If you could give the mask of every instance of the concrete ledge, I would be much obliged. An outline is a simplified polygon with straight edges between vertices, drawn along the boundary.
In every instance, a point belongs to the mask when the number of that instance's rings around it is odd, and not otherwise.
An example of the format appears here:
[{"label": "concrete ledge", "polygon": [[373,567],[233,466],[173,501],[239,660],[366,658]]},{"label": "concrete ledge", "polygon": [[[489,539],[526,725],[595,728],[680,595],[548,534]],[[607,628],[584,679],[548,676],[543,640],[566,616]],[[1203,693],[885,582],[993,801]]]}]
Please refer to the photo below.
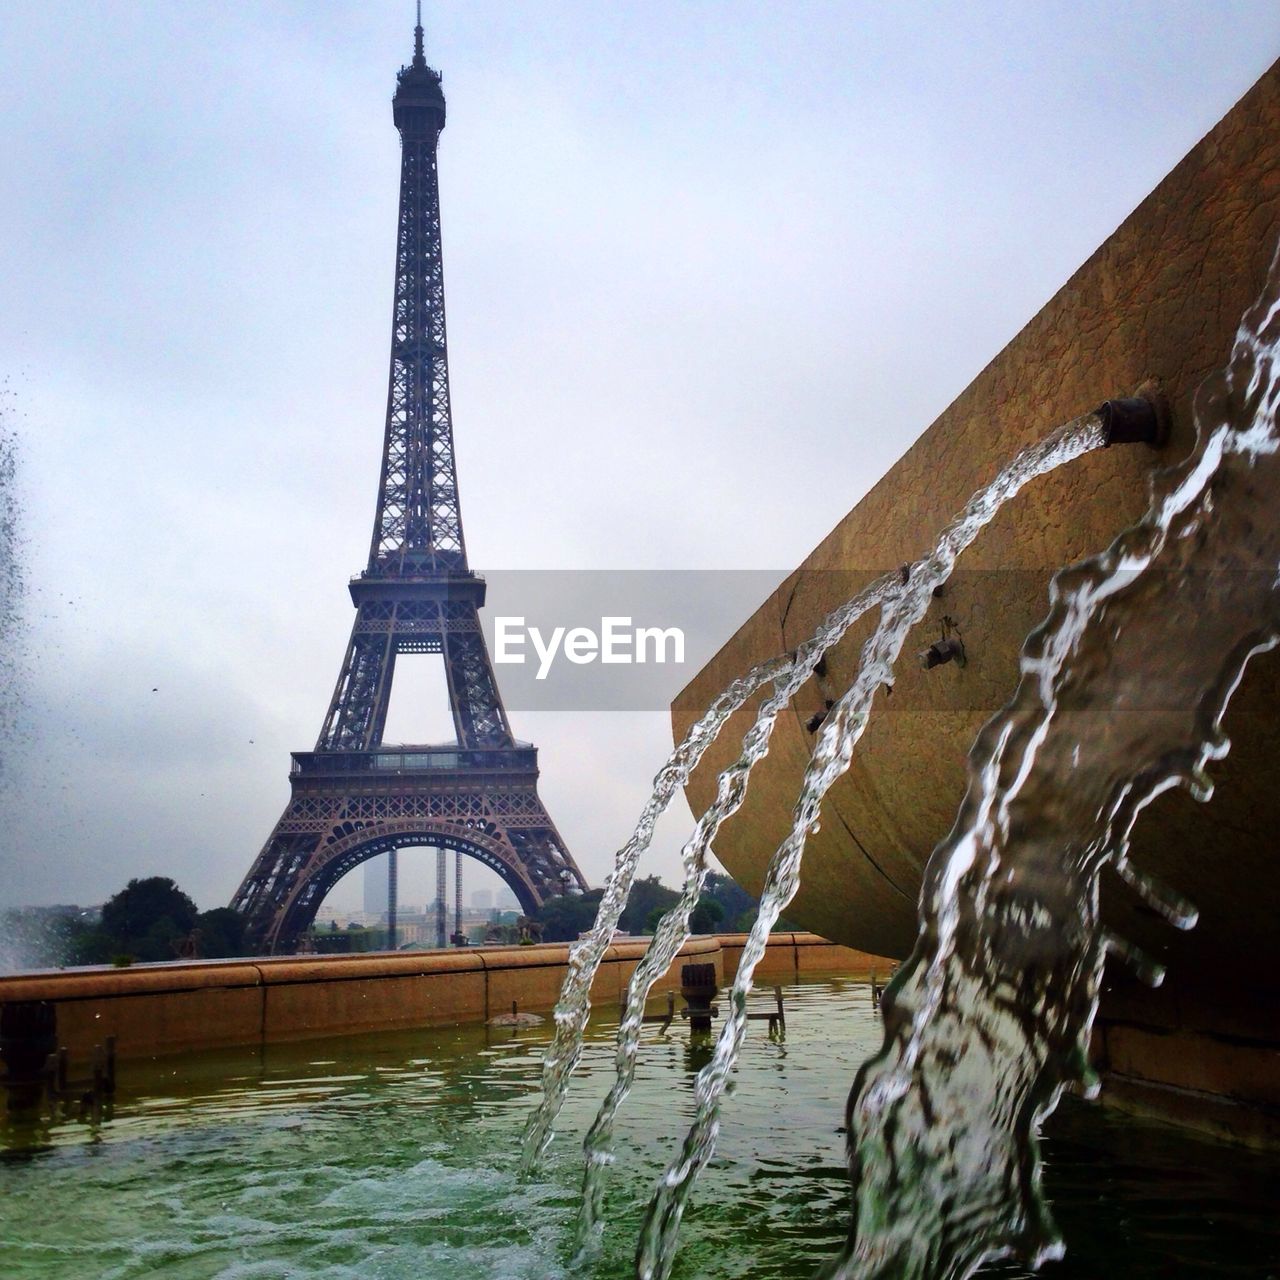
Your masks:
[{"label": "concrete ledge", "polygon": [[1126,1113],[1173,1124],[1226,1141],[1259,1150],[1280,1150],[1280,1109],[1246,1104],[1205,1091],[1162,1084],[1108,1071],[1104,1077],[1102,1102]]},{"label": "concrete ledge", "polygon": [[1101,1048],[1101,1065],[1108,1077],[1183,1093],[1216,1096],[1230,1103],[1267,1110],[1280,1118],[1280,1048],[1275,1043],[1206,1034],[1181,1028],[1158,1028],[1102,1020],[1095,1041]]},{"label": "concrete ledge", "polygon": [[23,1001],[47,1001],[56,1005],[58,1041],[79,1058],[114,1034],[121,1057],[183,1052],[261,1043],[263,1002],[258,966],[244,960],[131,967],[127,969],[79,969],[26,974],[0,979],[0,1004]]},{"label": "concrete ledge", "polygon": [[257,962],[237,959],[200,962],[177,962],[161,965],[137,965],[126,968],[92,967],[36,971],[0,977],[0,1003],[25,1000],[45,1000],[62,1001],[148,994],[156,992],[187,992],[213,988],[257,986],[261,980]]},{"label": "concrete ledge", "polygon": [[[0,978],[0,1004],[44,1000],[57,1006],[58,1041],[80,1057],[108,1036],[116,1036],[119,1057],[136,1058],[393,1029],[483,1021],[518,1004],[522,1011],[550,1010],[558,998],[570,955],[567,943],[534,946],[346,956],[286,957],[36,972]],[[618,941],[607,950],[592,990],[593,1004],[618,1004],[649,940]],[[715,963],[719,982],[724,983],[724,955],[718,936],[691,938],[656,989],[679,988],[679,965],[694,959]]]},{"label": "concrete ledge", "polygon": [[[873,974],[885,979],[896,968],[897,960],[874,955],[835,943],[810,932],[772,933],[765,953],[755,971],[757,978],[782,977],[789,979],[799,974],[826,972],[869,977]],[[736,975],[739,961],[748,933],[717,935],[724,958],[725,982],[731,982]]]}]

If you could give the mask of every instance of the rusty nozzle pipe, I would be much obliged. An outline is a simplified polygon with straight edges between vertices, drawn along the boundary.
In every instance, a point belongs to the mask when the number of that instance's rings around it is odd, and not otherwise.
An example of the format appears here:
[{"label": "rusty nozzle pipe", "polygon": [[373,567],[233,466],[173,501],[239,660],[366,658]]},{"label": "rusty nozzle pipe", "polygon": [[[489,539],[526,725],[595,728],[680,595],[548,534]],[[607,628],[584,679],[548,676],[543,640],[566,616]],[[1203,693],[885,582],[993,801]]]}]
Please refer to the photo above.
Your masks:
[{"label": "rusty nozzle pipe", "polygon": [[1104,445],[1109,448],[1112,444],[1144,443],[1154,448],[1162,448],[1167,441],[1169,432],[1169,417],[1168,408],[1162,397],[1154,393],[1111,399],[1100,405],[1095,412],[1101,420],[1105,434]]},{"label": "rusty nozzle pipe", "polygon": [[963,644],[957,637],[948,637],[935,642],[917,655],[920,667],[926,671],[955,660],[961,666],[965,666],[966,658]]}]

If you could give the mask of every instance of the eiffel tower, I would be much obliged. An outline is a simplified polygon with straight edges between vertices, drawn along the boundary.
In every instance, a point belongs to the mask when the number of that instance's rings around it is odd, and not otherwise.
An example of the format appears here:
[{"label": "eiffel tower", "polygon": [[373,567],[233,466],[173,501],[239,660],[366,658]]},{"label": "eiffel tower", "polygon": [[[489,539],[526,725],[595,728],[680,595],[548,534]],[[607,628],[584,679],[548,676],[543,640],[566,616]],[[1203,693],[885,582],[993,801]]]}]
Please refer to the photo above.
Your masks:
[{"label": "eiffel tower", "polygon": [[[468,568],[456,479],[449,390],[436,144],[446,119],[441,76],[425,63],[420,3],[413,61],[400,71],[392,109],[402,148],[390,378],[379,495],[367,568],[348,584],[357,613],[343,665],[314,751],[292,753],[290,802],[230,904],[246,916],[248,943],[262,953],[291,951],[335,882],[364,860],[408,846],[426,846],[472,856],[504,878],[527,913],[552,896],[583,891],[587,885],[537,794],[537,748],[514,740],[477,615],[485,600],[485,581]],[[457,741],[447,745],[389,745],[382,742],[397,654],[442,654]]]}]

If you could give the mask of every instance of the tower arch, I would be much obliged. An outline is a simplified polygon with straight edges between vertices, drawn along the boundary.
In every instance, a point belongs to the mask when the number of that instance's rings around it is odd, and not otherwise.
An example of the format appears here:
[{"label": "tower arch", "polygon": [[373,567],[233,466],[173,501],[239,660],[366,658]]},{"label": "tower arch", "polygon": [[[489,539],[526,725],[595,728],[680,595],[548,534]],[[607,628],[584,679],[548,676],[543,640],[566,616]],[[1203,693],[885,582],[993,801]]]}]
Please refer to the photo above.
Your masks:
[{"label": "tower arch", "polygon": [[272,926],[262,942],[268,954],[291,950],[314,920],[321,904],[340,879],[369,859],[399,849],[421,846],[448,849],[469,856],[496,873],[516,896],[524,913],[532,914],[545,899],[510,845],[500,837],[485,831],[446,823],[429,824],[413,818],[376,823],[337,835],[310,859],[306,875],[298,879],[274,916]]}]

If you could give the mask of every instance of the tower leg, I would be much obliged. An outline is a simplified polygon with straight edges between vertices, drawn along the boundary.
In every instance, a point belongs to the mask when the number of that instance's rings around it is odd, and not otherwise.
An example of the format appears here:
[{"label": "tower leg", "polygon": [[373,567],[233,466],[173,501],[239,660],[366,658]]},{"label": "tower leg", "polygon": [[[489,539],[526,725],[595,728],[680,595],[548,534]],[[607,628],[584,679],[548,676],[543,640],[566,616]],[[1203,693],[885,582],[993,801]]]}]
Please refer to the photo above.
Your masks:
[{"label": "tower leg", "polygon": [[463,892],[462,885],[463,857],[462,851],[455,851],[455,861],[454,936],[459,946],[463,937],[461,925],[462,921]]},{"label": "tower leg", "polygon": [[447,944],[446,932],[447,926],[447,850],[439,847],[436,851],[437,857],[436,922],[436,946],[443,949]]},{"label": "tower leg", "polygon": [[396,950],[398,946],[398,860],[397,851],[393,849],[388,854],[388,900],[387,911],[388,933],[388,949]]}]

